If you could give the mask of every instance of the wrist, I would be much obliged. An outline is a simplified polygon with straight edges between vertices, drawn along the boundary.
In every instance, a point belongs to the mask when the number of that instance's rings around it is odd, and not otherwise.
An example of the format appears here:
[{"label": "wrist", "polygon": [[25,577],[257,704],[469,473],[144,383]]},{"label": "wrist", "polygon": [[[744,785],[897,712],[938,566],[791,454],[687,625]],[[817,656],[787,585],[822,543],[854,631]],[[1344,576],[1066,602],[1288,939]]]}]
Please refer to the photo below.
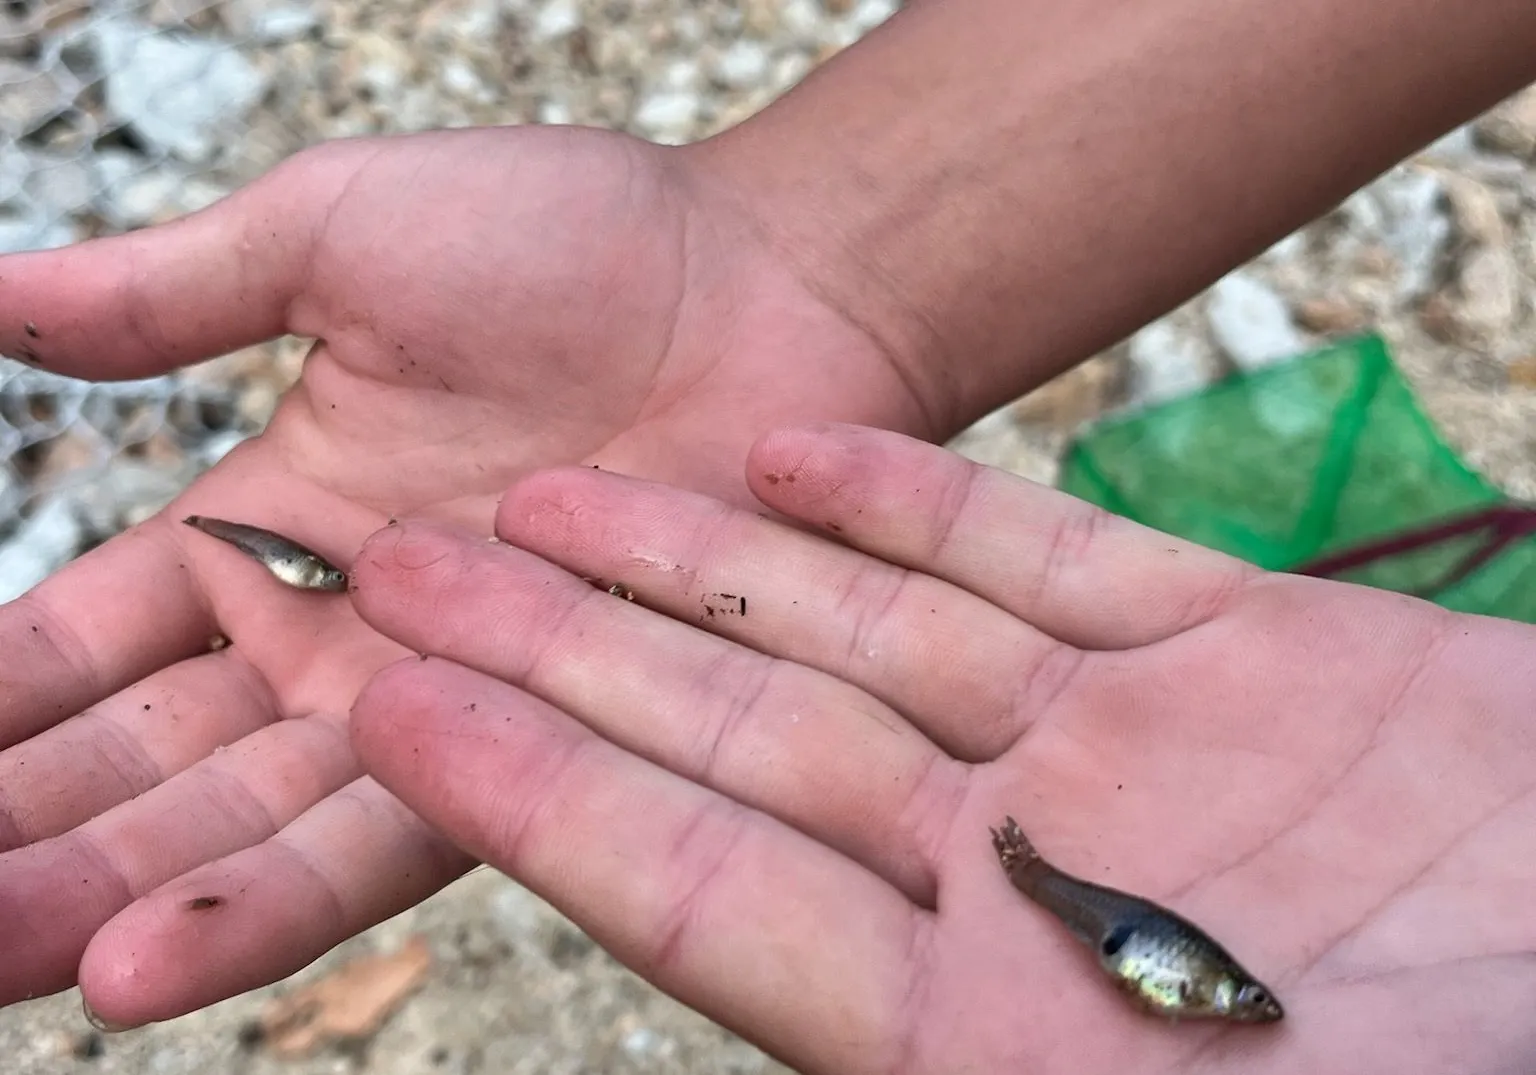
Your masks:
[{"label": "wrist", "polygon": [[746,123],[691,148],[702,172],[737,199],[767,244],[813,293],[876,342],[926,402],[943,437],[1109,345],[1181,303],[1424,144],[1536,77],[1528,41],[1536,35],[1536,7],[1527,0],[1492,0],[1474,8],[1444,0],[1383,0],[1361,9],[1327,0],[1209,5],[1200,0],[1108,0],[1075,6],[1026,0],[917,0]]}]

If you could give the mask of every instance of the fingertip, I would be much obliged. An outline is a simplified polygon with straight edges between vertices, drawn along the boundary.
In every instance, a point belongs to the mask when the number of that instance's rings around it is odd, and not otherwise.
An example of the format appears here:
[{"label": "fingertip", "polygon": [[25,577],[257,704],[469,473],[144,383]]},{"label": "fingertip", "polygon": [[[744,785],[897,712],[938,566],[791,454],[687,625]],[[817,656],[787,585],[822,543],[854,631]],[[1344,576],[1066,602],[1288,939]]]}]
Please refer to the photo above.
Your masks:
[{"label": "fingertip", "polygon": [[749,450],[747,462],[747,482],[754,494],[768,506],[801,516],[808,505],[819,503],[856,477],[872,452],[889,451],[887,440],[898,441],[907,439],[886,431],[844,423],[822,422],[773,430],[760,437]]},{"label": "fingertip", "polygon": [[454,565],[461,561],[469,538],[467,532],[435,524],[412,522],[390,524],[368,535],[358,550],[350,575],[352,597],[362,611],[383,598],[429,587],[454,570]]},{"label": "fingertip", "polygon": [[364,685],[355,698],[349,714],[348,729],[351,744],[364,768],[382,778],[398,769],[398,756],[402,753],[409,754],[414,748],[411,741],[412,721],[400,719],[422,710],[421,700],[418,696],[423,688],[423,665],[431,663],[430,658],[419,655],[403,658],[380,669]]},{"label": "fingertip", "polygon": [[552,528],[563,532],[575,528],[595,511],[591,501],[604,480],[614,476],[595,467],[559,466],[538,470],[520,478],[507,488],[498,506],[494,523],[495,534],[504,540],[515,541],[535,531],[545,532]]}]

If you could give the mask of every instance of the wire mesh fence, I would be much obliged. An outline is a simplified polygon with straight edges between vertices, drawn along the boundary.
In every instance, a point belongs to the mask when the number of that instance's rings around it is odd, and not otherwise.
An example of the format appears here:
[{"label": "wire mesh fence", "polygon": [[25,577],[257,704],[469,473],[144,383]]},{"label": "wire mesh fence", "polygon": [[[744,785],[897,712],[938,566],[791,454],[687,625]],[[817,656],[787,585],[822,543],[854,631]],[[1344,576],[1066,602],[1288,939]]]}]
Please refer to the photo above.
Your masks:
[{"label": "wire mesh fence", "polygon": [[[0,6],[0,253],[50,248],[160,222],[209,204],[303,144],[309,133],[298,127],[255,129],[248,120],[277,73],[268,56],[278,37],[308,31],[295,9],[286,19],[268,14],[260,26],[232,26],[226,8],[194,3],[76,3],[54,0],[11,0]],[[259,431],[267,415],[241,402],[241,384],[196,371],[130,382],[86,383],[35,368],[24,353],[0,359],[0,601],[16,597],[56,567],[158,509],[240,439]]]}]

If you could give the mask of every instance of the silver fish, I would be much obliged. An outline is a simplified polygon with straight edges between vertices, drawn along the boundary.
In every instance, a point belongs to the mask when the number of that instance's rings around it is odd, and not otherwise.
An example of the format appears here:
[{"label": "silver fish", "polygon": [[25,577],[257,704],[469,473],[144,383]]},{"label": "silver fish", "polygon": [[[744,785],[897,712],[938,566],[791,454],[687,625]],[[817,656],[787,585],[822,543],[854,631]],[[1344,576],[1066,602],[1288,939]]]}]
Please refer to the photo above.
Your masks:
[{"label": "silver fish", "polygon": [[331,564],[318,554],[293,541],[266,529],[192,514],[183,520],[188,525],[229,543],[263,564],[275,577],[292,587],[329,592],[345,592],[348,584],[348,574]]},{"label": "silver fish", "polygon": [[1045,862],[1011,817],[1007,817],[1002,830],[989,829],[999,860],[1015,888],[1060,919],[1080,942],[1093,951],[1099,963],[1141,1010],[1173,1019],[1218,1019],[1240,1023],[1272,1023],[1282,1019],[1285,1011],[1271,990],[1243,969],[1228,952],[1192,923],[1152,902],[1066,874]]}]

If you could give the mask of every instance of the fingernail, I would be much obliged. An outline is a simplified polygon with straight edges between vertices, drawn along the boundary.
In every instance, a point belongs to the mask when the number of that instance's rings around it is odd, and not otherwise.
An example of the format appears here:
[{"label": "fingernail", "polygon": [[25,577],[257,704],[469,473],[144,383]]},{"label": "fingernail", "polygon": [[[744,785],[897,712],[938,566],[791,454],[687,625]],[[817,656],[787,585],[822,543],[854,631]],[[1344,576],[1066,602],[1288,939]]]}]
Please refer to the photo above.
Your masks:
[{"label": "fingernail", "polygon": [[81,1002],[83,1013],[88,1023],[98,1031],[111,1034],[120,1033],[137,1028],[132,1024],[120,1025],[106,1020],[93,1011],[88,1002],[83,997]]}]

